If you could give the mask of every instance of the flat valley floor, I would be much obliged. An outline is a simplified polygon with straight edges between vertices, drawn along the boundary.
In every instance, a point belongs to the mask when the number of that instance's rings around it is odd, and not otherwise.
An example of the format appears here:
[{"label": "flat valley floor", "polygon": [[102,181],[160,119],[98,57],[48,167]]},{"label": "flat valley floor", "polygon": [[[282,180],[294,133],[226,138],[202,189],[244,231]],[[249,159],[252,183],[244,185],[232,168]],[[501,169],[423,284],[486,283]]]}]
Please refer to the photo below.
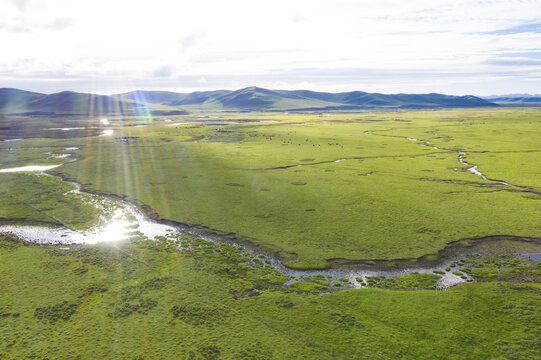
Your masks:
[{"label": "flat valley floor", "polygon": [[[14,231],[0,233],[0,358],[239,359],[362,359],[532,359],[541,357],[541,264],[541,167],[541,108],[492,108],[427,111],[332,113],[198,113],[166,117],[58,117],[0,117],[0,228],[30,226],[83,232],[105,225],[117,215],[119,201],[131,203],[152,221],[198,229],[228,241],[215,242],[172,232],[151,240],[134,226],[128,238],[91,245],[30,244]],[[380,270],[378,275],[347,278],[326,276],[334,269],[362,269]],[[452,275],[465,281],[446,290],[436,290],[438,280]],[[275,262],[284,268],[308,273],[294,277],[276,267]],[[421,266],[441,266],[430,272],[405,271]],[[103,240],[116,238],[113,230]]]}]

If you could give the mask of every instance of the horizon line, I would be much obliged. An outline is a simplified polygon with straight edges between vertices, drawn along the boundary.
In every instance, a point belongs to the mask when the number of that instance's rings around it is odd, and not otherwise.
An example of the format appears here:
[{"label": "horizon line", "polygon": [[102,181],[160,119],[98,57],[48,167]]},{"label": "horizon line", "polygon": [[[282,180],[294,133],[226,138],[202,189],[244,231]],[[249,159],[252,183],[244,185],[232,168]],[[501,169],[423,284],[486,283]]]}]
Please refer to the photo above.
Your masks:
[{"label": "horizon line", "polygon": [[159,90],[151,89],[153,90],[140,89],[142,88],[121,92],[105,93],[88,91],[64,90],[53,92],[41,92],[12,87],[0,87],[0,90],[16,90],[45,95],[51,95],[66,92],[106,96],[121,95],[134,92],[166,92],[180,94],[188,94],[206,92],[227,91],[234,92],[251,88],[253,88],[274,91],[287,91],[291,92],[298,91],[308,91],[318,93],[324,93],[335,94],[356,92],[360,92],[370,94],[395,95],[407,94],[408,95],[424,95],[435,94],[455,96],[459,97],[468,96],[473,96],[482,98],[506,96],[521,97],[534,97],[541,96],[541,94],[521,93],[502,94],[480,95],[470,94],[458,95],[449,93],[435,92],[388,92],[373,92],[361,90],[339,91],[337,92],[312,90],[305,88],[291,89],[269,88],[253,85],[232,90],[224,88],[204,90],[196,90],[187,92],[183,92],[163,89]]}]

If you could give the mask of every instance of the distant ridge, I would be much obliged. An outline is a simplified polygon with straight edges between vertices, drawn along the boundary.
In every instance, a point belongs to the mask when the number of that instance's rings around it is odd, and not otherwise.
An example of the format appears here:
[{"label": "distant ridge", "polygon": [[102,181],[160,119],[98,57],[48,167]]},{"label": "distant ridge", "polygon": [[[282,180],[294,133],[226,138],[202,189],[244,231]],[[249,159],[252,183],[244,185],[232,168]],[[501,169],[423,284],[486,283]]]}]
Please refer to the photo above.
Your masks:
[{"label": "distant ridge", "polygon": [[396,94],[390,95],[357,91],[337,93],[318,92],[306,90],[273,90],[257,87],[249,87],[233,91],[223,90],[203,92],[196,92],[188,94],[154,91],[137,91],[113,96],[133,101],[144,98],[149,103],[171,106],[182,106],[212,104],[225,109],[238,110],[264,110],[268,111],[321,110],[372,109],[379,108],[429,108],[452,107],[484,107],[497,105],[486,100],[471,95],[463,96],[457,96],[437,94]]},{"label": "distant ridge", "polygon": [[191,109],[205,109],[239,111],[310,111],[372,109],[414,109],[492,107],[499,104],[473,96],[456,96],[433,93],[427,94],[384,94],[356,91],[336,93],[318,92],[306,90],[273,90],[257,87],[247,87],[236,91],[226,90],[207,91],[187,93],[180,93],[165,91],[146,91],[140,90],[107,96],[67,91],[51,94],[44,94],[9,88],[0,88],[0,114],[88,115],[123,114],[132,115],[142,113],[150,113],[158,115],[182,114]]},{"label": "distant ridge", "polygon": [[488,100],[496,98],[500,98],[509,97],[513,98],[524,97],[541,97],[541,94],[518,93],[517,93],[514,93],[510,94],[501,94],[497,95],[481,96],[479,97]]},{"label": "distant ridge", "polygon": [[56,115],[73,115],[106,114],[120,112],[135,113],[142,105],[133,103],[122,99],[116,99],[109,96],[65,91],[48,95],[38,93],[34,93],[16,89],[2,88],[0,91],[0,114]]},{"label": "distant ridge", "polygon": [[539,95],[533,96],[529,95],[527,96],[510,96],[490,97],[489,101],[503,106],[541,106],[541,96]]}]

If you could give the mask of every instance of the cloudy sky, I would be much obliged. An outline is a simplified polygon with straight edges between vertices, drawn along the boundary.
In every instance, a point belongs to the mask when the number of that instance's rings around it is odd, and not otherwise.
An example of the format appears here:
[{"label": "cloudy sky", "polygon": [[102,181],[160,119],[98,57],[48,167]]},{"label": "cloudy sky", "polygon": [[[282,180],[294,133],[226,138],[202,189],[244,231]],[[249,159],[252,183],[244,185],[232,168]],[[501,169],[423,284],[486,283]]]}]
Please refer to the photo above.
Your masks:
[{"label": "cloudy sky", "polygon": [[48,93],[64,90],[84,91],[108,94],[136,89],[160,89],[184,92],[211,89],[234,89],[255,85],[269,88],[338,91],[358,90],[387,93],[406,92],[412,93],[433,92],[482,95],[517,93],[541,93],[541,0],[454,0],[450,1],[384,0],[275,0],[271,1],[211,0],[0,0],[0,87],[13,87]]}]

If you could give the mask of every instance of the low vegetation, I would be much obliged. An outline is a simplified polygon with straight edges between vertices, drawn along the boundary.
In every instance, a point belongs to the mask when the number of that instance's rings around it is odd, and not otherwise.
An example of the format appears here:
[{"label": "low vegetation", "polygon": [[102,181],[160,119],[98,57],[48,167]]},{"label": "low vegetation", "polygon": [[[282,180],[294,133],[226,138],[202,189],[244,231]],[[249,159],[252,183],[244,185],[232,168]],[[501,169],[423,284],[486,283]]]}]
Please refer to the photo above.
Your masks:
[{"label": "low vegetation", "polygon": [[[440,359],[541,359],[541,279],[539,263],[518,254],[539,252],[541,173],[533,164],[540,163],[538,108],[393,112],[316,113],[199,113],[154,117],[110,117],[108,126],[93,118],[24,118],[24,133],[18,117],[0,117],[3,137],[22,139],[0,143],[0,169],[29,165],[65,164],[48,172],[77,182],[87,191],[130,200],[150,216],[210,229],[224,236],[220,243],[174,233],[151,240],[139,235],[123,242],[88,245],[39,246],[21,242],[13,233],[0,233],[0,358],[229,359]],[[114,210],[91,196],[74,192],[74,186],[55,177],[36,173],[0,173],[0,224],[61,226],[79,230],[91,228]],[[385,276],[332,276],[323,269],[359,262],[373,267],[380,264]],[[458,241],[466,255],[431,272],[394,275],[405,264],[435,263],[457,255],[449,245]],[[275,257],[294,269],[321,269],[302,276],[289,276],[270,265]],[[467,282],[443,291],[437,290],[439,282],[456,275]],[[484,241],[475,240],[493,235],[511,235],[523,242],[489,237]],[[473,164],[489,179],[485,180],[467,170]],[[114,129],[112,136],[96,136],[108,129]],[[253,253],[238,244],[257,249]]]},{"label": "low vegetation", "polygon": [[437,281],[442,277],[436,274],[420,273],[413,272],[412,274],[398,277],[397,278],[381,276],[366,276],[366,284],[371,287],[375,287],[397,289],[409,289],[413,290],[430,289],[436,289]]},{"label": "low vegetation", "polygon": [[[370,289],[333,291],[324,295],[311,295],[311,290],[278,287],[257,290],[252,296],[238,297],[238,282],[251,283],[242,290],[249,295],[259,280],[268,285],[265,273],[256,271],[259,265],[251,263],[255,270],[247,270],[240,264],[249,264],[244,255],[225,245],[195,247],[187,252],[185,246],[176,251],[159,242],[153,247],[150,242],[138,240],[112,245],[70,246],[68,250],[53,246],[0,246],[0,280],[3,290],[0,294],[0,357],[8,359],[25,358],[182,358],[259,359],[310,358],[314,359],[387,358],[425,359],[434,358],[487,358],[532,359],[541,356],[538,309],[541,305],[539,281],[527,283],[494,282],[464,284],[445,291],[402,291],[398,283],[417,288],[430,288],[435,275],[421,274],[394,279],[377,279],[394,290]],[[310,277],[307,287],[327,281],[326,276]],[[180,239],[181,243],[202,243],[198,240]],[[11,244],[13,239],[4,237],[0,242]],[[73,271],[84,266],[87,272]]]},{"label": "low vegetation", "polygon": [[[501,234],[536,237],[541,233],[539,194],[485,180],[466,170],[468,166],[458,162],[459,151],[466,152],[464,161],[476,165],[487,177],[536,190],[541,190],[540,175],[531,165],[540,162],[537,136],[539,125],[537,109],[471,109],[422,112],[339,113],[327,115],[317,114],[229,114],[217,120],[205,120],[192,115],[177,116],[168,123],[158,117],[144,127],[132,127],[128,121],[110,137],[83,137],[77,143],[79,160],[50,171],[81,182],[87,190],[127,197],[159,218],[200,225],[226,233],[235,233],[239,241],[249,241],[264,249],[277,253],[293,268],[327,268],[331,259],[359,260],[415,258],[436,253],[455,240]],[[197,123],[171,126],[176,121]],[[121,141],[123,136],[134,140]]]},{"label": "low vegetation", "polygon": [[471,257],[464,258],[451,264],[452,268],[459,268],[453,272],[459,275],[465,274],[479,281],[503,281],[522,282],[539,281],[541,278],[541,263],[527,258],[514,256],[509,254],[504,254],[486,255],[477,253]]},{"label": "low vegetation", "polygon": [[0,174],[0,214],[0,219],[12,224],[38,224],[52,226],[64,226],[71,229],[87,229],[98,224],[101,211],[93,204],[90,196],[84,194],[69,192],[75,190],[75,186],[66,182],[62,182],[53,177],[45,175],[37,175],[29,173]]}]

